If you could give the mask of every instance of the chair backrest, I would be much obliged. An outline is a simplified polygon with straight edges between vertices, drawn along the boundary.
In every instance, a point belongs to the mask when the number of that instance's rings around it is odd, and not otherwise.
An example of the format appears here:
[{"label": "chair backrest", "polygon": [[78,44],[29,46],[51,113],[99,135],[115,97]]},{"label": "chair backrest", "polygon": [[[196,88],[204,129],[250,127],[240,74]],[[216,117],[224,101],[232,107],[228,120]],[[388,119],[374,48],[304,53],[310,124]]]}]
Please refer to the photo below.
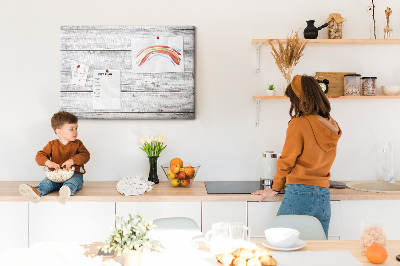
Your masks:
[{"label": "chair backrest", "polygon": [[303,215],[280,215],[275,218],[270,227],[272,228],[281,227],[292,228],[300,231],[300,235],[299,238],[303,240],[326,240],[326,236],[324,232],[323,228],[319,220],[313,216]]},{"label": "chair backrest", "polygon": [[156,230],[180,230],[185,231],[193,235],[193,236],[202,235],[200,228],[194,220],[190,218],[184,217],[171,217],[169,218],[162,218],[153,220],[153,224],[157,225]]}]

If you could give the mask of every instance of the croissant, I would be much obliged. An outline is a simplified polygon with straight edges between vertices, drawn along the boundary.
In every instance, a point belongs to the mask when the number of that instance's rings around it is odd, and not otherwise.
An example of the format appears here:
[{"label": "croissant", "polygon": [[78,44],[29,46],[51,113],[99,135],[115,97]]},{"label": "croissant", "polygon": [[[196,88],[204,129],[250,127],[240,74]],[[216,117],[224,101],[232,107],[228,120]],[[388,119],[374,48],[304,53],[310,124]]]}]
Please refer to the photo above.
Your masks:
[{"label": "croissant", "polygon": [[233,265],[236,266],[246,266],[246,260],[242,258],[235,258],[233,261]]},{"label": "croissant", "polygon": [[261,261],[261,265],[266,266],[273,266],[277,265],[277,261],[273,258],[270,256],[262,256],[260,257],[259,258],[260,263]]},{"label": "croissant", "polygon": [[265,249],[258,248],[256,249],[255,249],[252,251],[254,255],[255,258],[258,258],[262,256],[271,256],[271,252],[270,251]]},{"label": "croissant", "polygon": [[247,261],[247,266],[261,266],[261,261],[260,263],[259,259],[255,258],[252,258]]},{"label": "croissant", "polygon": [[254,254],[249,250],[245,248],[241,248],[236,250],[232,253],[235,257],[239,258],[238,257],[245,259],[246,260],[247,260],[251,258],[254,258]]},{"label": "croissant", "polygon": [[233,260],[236,258],[230,253],[225,253],[223,254],[218,254],[216,257],[217,259],[222,265],[227,266],[231,265]]}]

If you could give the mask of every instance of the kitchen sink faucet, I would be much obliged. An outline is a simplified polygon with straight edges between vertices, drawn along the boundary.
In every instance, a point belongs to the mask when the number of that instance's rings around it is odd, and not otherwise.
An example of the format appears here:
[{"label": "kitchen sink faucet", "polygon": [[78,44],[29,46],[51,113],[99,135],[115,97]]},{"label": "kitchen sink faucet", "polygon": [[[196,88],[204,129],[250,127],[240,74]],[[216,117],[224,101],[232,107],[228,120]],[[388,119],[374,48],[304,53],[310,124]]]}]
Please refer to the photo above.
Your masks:
[{"label": "kitchen sink faucet", "polygon": [[384,180],[389,182],[390,183],[395,183],[395,179],[393,165],[393,148],[390,142],[388,142],[384,145],[383,150],[384,155],[386,153],[388,148],[390,148],[390,159],[389,164],[390,166],[388,170],[387,165],[387,156],[384,156],[384,163],[383,168],[382,166],[384,176]]}]

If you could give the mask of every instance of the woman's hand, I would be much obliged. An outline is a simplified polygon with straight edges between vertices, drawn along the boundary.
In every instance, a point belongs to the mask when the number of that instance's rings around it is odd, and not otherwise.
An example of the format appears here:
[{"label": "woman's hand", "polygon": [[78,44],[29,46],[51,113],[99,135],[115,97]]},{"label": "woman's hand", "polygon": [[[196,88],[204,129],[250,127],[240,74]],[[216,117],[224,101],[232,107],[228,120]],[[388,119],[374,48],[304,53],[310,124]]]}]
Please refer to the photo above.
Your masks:
[{"label": "woman's hand", "polygon": [[278,194],[278,192],[277,192],[270,188],[270,189],[259,190],[252,193],[250,194],[253,195],[262,195],[262,196],[259,201],[260,202],[261,202],[267,197],[276,197]]}]

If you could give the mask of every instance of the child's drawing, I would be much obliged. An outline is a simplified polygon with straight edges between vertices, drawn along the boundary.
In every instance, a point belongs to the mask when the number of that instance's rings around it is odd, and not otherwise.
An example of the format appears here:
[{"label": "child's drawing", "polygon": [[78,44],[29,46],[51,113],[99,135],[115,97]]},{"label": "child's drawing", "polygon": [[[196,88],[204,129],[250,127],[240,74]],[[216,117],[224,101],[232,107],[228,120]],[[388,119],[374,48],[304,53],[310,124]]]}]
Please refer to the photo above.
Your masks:
[{"label": "child's drawing", "polygon": [[132,38],[132,67],[133,73],[153,73],[176,72],[184,72],[183,41],[183,36],[172,37],[168,37],[154,36],[156,37],[144,38]]}]

